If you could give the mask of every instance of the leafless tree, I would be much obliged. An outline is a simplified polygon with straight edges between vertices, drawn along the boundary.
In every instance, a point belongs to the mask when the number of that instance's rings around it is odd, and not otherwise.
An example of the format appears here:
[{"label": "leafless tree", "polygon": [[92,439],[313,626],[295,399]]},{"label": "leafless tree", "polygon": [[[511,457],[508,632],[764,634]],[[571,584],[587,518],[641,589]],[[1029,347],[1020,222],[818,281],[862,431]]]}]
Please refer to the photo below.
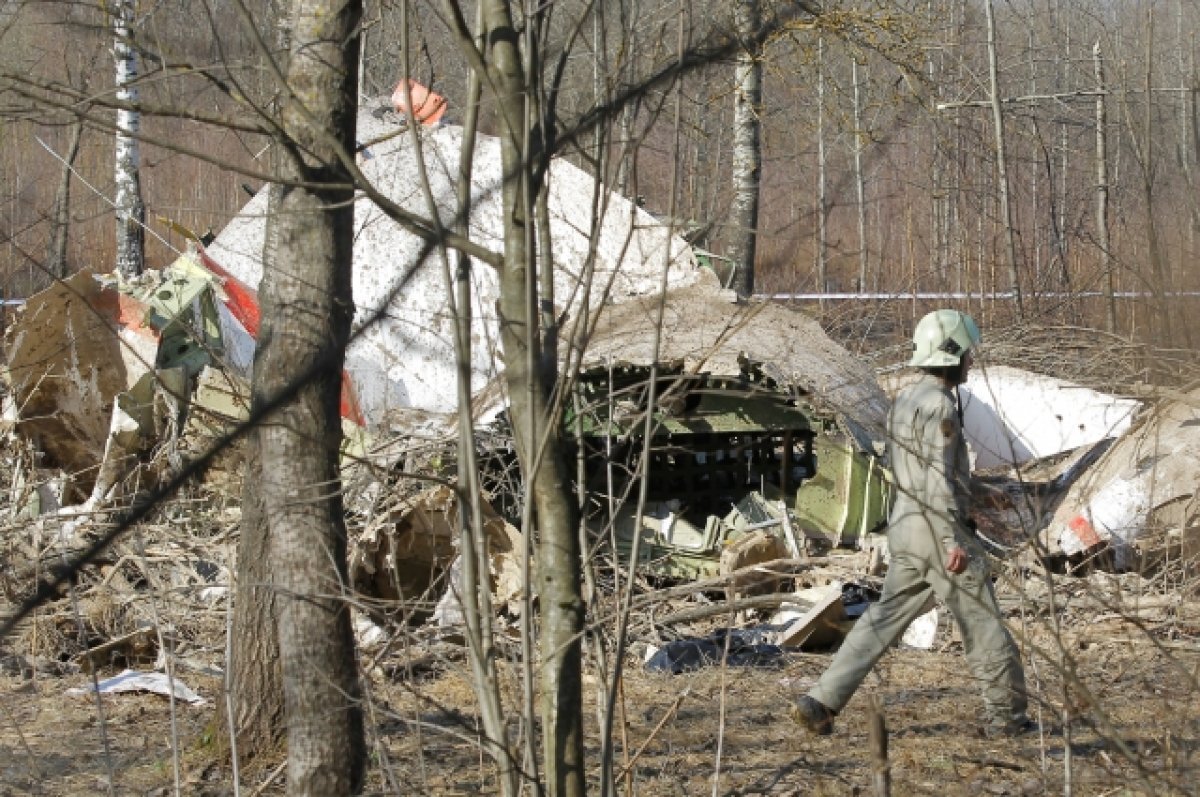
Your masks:
[{"label": "leafless tree", "polygon": [[289,794],[315,795],[354,794],[362,787],[365,761],[364,727],[349,607],[345,600],[347,539],[339,476],[341,375],[353,312],[351,281],[354,188],[345,164],[353,159],[357,110],[358,28],[363,6],[356,0],[294,0],[291,11],[291,47],[282,117],[281,189],[266,250],[262,308],[272,325],[260,339],[253,389],[277,407],[259,432],[262,471],[259,477],[267,520],[267,546],[278,613],[278,637],[287,726]]},{"label": "leafless tree", "polygon": [[755,42],[755,32],[760,26],[759,0],[738,0],[733,11],[738,34],[746,43],[737,58],[734,94],[734,107],[732,153],[732,174],[734,189],[730,218],[732,229],[727,251],[736,268],[733,288],[742,296],[748,296],[754,292],[754,272],[759,209],[759,188],[762,164],[761,137],[762,96],[762,47]]}]

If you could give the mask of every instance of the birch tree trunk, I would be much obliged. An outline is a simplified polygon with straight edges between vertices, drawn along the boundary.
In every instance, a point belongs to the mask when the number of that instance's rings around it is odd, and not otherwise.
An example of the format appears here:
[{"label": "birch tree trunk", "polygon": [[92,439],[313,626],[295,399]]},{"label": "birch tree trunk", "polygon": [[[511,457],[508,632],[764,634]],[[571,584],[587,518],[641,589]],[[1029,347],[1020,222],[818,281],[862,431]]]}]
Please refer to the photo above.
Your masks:
[{"label": "birch tree trunk", "polygon": [[125,277],[136,276],[144,271],[144,233],[145,211],[140,185],[140,153],[137,137],[140,125],[140,114],[132,108],[138,103],[138,91],[134,83],[137,77],[137,55],[131,43],[132,30],[135,18],[135,0],[114,0],[112,7],[112,19],[114,38],[114,56],[116,65],[115,96],[118,106],[116,124],[115,160],[116,258],[115,269]]},{"label": "birch tree trunk", "polygon": [[347,585],[346,540],[339,471],[341,379],[353,310],[351,279],[354,187],[340,158],[354,157],[361,0],[294,0],[292,11],[288,95],[281,115],[290,157],[283,162],[273,245],[267,253],[263,311],[274,320],[270,336],[260,340],[261,354],[254,380],[266,396],[280,403],[260,431],[263,497],[268,520],[270,558],[279,612],[278,630],[287,724],[289,795],[348,795],[361,790],[365,763],[364,729],[349,606],[343,597]]},{"label": "birch tree trunk", "polygon": [[574,502],[570,500],[570,477],[563,455],[560,425],[549,400],[555,374],[543,366],[536,296],[537,277],[532,208],[540,187],[537,178],[543,157],[541,130],[527,128],[534,117],[524,107],[539,65],[531,59],[528,69],[522,61],[517,31],[513,24],[509,0],[483,0],[485,40],[489,43],[488,74],[498,96],[505,215],[504,260],[500,289],[501,336],[514,432],[528,499],[533,502],[537,534],[537,575],[540,622],[539,659],[544,760],[547,793],[553,797],[579,797],[585,793],[581,663],[581,637],[584,613],[580,577],[581,555]]},{"label": "birch tree trunk", "polygon": [[754,43],[760,16],[759,0],[737,0],[734,11],[737,34],[743,41],[735,70],[732,170],[734,193],[730,209],[731,229],[728,253],[736,269],[733,287],[740,296],[750,296],[754,290],[756,243],[762,161],[761,144],[762,79],[761,46]]}]

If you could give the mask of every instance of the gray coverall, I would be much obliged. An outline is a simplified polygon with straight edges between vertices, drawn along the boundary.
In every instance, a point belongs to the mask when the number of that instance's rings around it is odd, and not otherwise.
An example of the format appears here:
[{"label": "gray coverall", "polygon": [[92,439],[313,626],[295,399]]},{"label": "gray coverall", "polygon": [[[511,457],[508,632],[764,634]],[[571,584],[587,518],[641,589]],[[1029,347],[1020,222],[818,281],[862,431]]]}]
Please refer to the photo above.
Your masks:
[{"label": "gray coverall", "polygon": [[[827,669],[809,695],[834,712],[841,711],[884,652],[922,611],[933,592],[949,607],[959,627],[971,673],[982,688],[989,725],[1024,722],[1027,703],[1024,675],[1018,650],[1002,622],[990,579],[986,556],[964,522],[969,516],[969,463],[955,396],[939,377],[924,373],[918,382],[899,393],[888,418],[889,451],[898,495],[890,516],[887,534],[891,559],[879,602],[873,603],[853,627]],[[945,569],[945,554],[956,545],[969,553],[969,567],[959,575]]]}]

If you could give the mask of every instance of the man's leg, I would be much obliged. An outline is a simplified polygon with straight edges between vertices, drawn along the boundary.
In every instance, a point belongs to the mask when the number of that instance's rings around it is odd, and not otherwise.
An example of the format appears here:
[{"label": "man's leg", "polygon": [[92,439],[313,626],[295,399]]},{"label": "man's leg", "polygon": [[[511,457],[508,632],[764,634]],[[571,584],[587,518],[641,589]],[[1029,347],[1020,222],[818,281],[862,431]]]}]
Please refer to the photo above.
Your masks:
[{"label": "man's leg", "polygon": [[931,593],[916,564],[909,556],[894,554],[884,581],[881,598],[859,618],[835,655],[831,664],[808,695],[833,712],[841,711],[884,652],[922,611]]},{"label": "man's leg", "polygon": [[960,629],[967,661],[973,676],[980,684],[990,725],[1005,726],[1022,724],[1026,718],[1027,699],[1024,674],[1018,649],[1003,623],[986,566],[983,552],[971,549],[971,565],[961,574],[951,575],[935,564],[927,575],[930,584],[950,609]]}]

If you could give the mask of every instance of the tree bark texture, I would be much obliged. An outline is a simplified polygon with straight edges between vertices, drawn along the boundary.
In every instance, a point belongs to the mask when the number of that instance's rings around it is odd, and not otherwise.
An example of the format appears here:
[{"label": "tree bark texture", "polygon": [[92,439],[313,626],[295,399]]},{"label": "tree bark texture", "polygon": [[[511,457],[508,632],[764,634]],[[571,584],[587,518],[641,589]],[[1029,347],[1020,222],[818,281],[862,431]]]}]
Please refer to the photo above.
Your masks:
[{"label": "tree bark texture", "polygon": [[[868,279],[867,210],[862,158],[865,135],[862,124],[862,108],[861,85],[858,60],[854,59],[851,63],[852,67],[854,140],[853,151],[853,160],[856,195],[856,215],[859,252],[859,271],[857,289],[860,293],[867,291]],[[939,266],[945,262],[946,256],[943,244],[939,249]],[[935,229],[943,229],[940,224]]]},{"label": "tree bark texture", "polygon": [[[243,492],[241,529],[236,564],[234,616],[232,630],[229,688],[231,692],[229,703],[235,736],[235,751],[242,762],[275,751],[283,739],[284,711],[278,636],[276,632],[278,618],[274,587],[272,583],[266,520],[258,476],[261,471],[257,443],[252,440],[246,470],[252,477],[246,479]],[[229,727],[228,717],[219,723],[220,728]],[[220,703],[219,711],[226,711],[225,703]]]},{"label": "tree bark texture", "polygon": [[744,40],[743,48],[739,53],[735,70],[734,109],[732,155],[732,176],[734,191],[730,211],[731,228],[729,236],[728,254],[736,269],[733,286],[739,295],[748,296],[753,293],[762,161],[761,140],[762,84],[762,47],[754,42],[760,19],[759,0],[737,0],[735,7],[735,23],[738,35]]},{"label": "tree bark texture", "polygon": [[262,486],[269,533],[270,560],[278,607],[278,631],[287,722],[289,795],[344,795],[361,790],[365,761],[364,729],[350,612],[343,595],[347,583],[346,540],[339,472],[341,379],[353,312],[351,277],[354,196],[349,174],[338,158],[354,152],[357,104],[358,24],[362,14],[361,0],[294,0],[292,11],[288,90],[281,118],[291,156],[281,164],[281,188],[265,269],[263,311],[273,319],[270,335],[262,337],[255,378],[264,396],[281,403],[259,431],[263,462]]},{"label": "tree bark texture", "polygon": [[532,89],[532,74],[525,71],[508,0],[484,0],[484,27],[490,48],[489,69],[501,119],[501,141],[505,219],[504,262],[500,291],[501,338],[518,454],[527,487],[527,499],[534,502],[537,533],[537,564],[540,619],[539,662],[547,794],[566,797],[584,795],[581,636],[583,621],[579,545],[568,472],[562,454],[560,423],[549,414],[553,374],[542,368],[537,308],[531,300],[538,283],[530,228],[532,207],[539,187],[533,184],[541,138],[535,131],[526,135],[526,96]]}]

